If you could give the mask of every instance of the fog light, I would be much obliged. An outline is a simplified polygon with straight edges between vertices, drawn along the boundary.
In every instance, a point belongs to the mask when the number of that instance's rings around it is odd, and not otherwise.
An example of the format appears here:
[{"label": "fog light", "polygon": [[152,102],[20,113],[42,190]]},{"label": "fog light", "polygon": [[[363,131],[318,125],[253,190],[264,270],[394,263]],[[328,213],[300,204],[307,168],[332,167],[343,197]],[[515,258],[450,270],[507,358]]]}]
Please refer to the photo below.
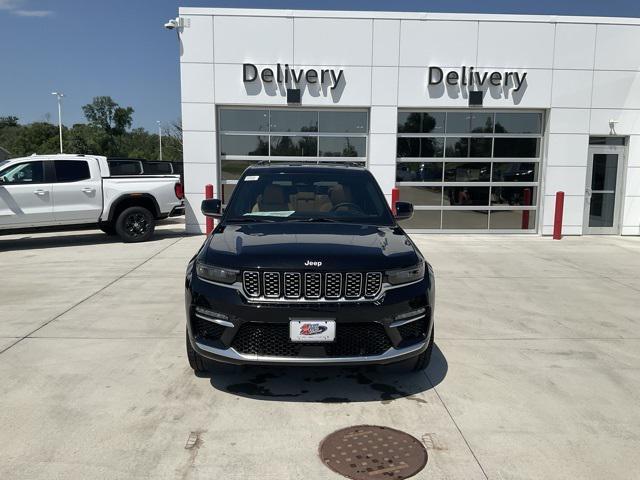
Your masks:
[{"label": "fog light", "polygon": [[226,315],[204,307],[197,306],[195,309],[195,313],[198,318],[216,323],[222,325],[226,327],[234,327],[233,323],[229,321],[229,317]]},{"label": "fog light", "polygon": [[400,314],[395,316],[393,320],[403,320],[409,318],[417,317],[425,314],[426,310],[424,307],[419,309]]}]

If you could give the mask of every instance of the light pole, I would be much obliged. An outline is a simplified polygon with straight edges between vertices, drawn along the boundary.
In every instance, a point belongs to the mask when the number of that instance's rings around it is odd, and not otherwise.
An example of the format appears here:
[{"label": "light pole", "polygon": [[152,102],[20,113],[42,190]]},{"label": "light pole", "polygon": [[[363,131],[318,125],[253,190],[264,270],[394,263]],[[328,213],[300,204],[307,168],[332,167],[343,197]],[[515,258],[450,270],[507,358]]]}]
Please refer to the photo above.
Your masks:
[{"label": "light pole", "polygon": [[60,154],[61,153],[63,153],[63,148],[62,125],[61,101],[62,97],[64,97],[64,94],[60,92],[52,92],[52,95],[55,95],[57,98],[58,107],[59,129]]},{"label": "light pole", "polygon": [[161,162],[163,158],[162,153],[162,133],[161,122],[159,121],[157,121],[159,137],[159,159]]}]

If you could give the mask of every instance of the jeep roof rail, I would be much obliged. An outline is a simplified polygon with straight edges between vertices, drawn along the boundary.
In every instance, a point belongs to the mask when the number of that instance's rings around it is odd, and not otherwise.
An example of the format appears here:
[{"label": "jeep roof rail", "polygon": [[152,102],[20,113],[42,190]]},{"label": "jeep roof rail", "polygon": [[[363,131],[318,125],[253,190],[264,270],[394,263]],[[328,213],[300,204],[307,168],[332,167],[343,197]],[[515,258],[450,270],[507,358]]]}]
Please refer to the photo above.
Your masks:
[{"label": "jeep roof rail", "polygon": [[314,161],[298,160],[261,160],[250,166],[268,166],[272,165],[277,166],[315,166],[319,165],[352,167],[363,168],[367,165],[365,161],[355,161],[333,160],[318,160]]}]

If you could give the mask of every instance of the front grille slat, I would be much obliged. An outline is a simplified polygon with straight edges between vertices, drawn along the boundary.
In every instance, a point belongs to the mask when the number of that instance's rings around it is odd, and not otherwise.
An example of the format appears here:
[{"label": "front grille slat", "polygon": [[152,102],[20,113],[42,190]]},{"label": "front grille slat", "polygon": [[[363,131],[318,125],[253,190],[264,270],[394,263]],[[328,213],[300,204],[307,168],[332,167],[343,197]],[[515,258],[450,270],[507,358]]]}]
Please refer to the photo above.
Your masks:
[{"label": "front grille slat", "polygon": [[245,293],[250,297],[258,297],[260,294],[260,282],[259,273],[254,271],[245,271],[243,274],[243,285]]},{"label": "front grille slat", "polygon": [[325,297],[328,299],[336,299],[340,298],[342,291],[342,275],[339,273],[326,273],[325,276]]},{"label": "front grille slat", "polygon": [[265,272],[263,275],[263,285],[264,296],[267,298],[278,298],[281,296],[280,285],[280,274],[277,272]]},{"label": "front grille slat", "polygon": [[301,294],[301,277],[300,273],[296,272],[285,272],[284,277],[284,296],[287,298],[300,298]]},{"label": "front grille slat", "polygon": [[362,273],[346,273],[345,290],[345,298],[357,298],[361,296],[362,284]]},{"label": "front grille slat", "polygon": [[379,272],[369,272],[366,274],[365,291],[365,296],[369,298],[377,296],[381,289],[382,285],[382,274]]},{"label": "front grille slat", "polygon": [[321,273],[317,273],[305,273],[305,298],[312,299],[319,299],[321,295],[322,275]]}]

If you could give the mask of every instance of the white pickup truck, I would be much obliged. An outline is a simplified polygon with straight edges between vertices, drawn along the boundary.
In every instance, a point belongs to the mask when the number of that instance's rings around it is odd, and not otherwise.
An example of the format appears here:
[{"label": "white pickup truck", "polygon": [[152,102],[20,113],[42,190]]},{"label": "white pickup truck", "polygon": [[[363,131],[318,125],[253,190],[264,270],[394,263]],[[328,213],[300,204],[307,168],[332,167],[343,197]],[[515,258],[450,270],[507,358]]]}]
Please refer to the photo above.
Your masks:
[{"label": "white pickup truck", "polygon": [[139,242],[148,240],[153,234],[156,220],[184,213],[183,189],[179,175],[151,175],[111,176],[107,157],[62,154],[58,155],[37,155],[0,161],[0,233],[16,230],[61,226],[95,224],[107,234],[120,236],[124,242]]}]

